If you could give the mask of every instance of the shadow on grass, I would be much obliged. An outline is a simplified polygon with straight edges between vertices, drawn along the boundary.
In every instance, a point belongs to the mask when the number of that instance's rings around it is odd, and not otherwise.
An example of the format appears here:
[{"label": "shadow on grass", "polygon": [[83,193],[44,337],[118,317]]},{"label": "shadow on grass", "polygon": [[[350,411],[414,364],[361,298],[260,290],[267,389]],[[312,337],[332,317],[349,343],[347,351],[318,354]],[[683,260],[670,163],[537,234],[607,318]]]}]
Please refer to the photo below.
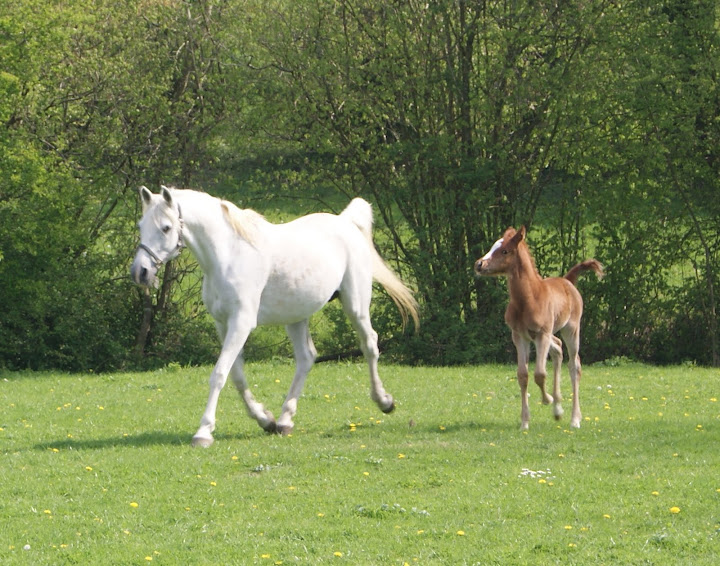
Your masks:
[{"label": "shadow on grass", "polygon": [[[100,450],[118,447],[132,447],[139,448],[151,446],[191,446],[192,435],[190,434],[161,431],[152,431],[133,435],[127,435],[81,440],[71,438],[36,444],[34,448],[41,451],[48,450]],[[231,440],[246,440],[251,438],[251,434],[238,434],[216,433],[214,437],[216,442],[223,442]]]}]

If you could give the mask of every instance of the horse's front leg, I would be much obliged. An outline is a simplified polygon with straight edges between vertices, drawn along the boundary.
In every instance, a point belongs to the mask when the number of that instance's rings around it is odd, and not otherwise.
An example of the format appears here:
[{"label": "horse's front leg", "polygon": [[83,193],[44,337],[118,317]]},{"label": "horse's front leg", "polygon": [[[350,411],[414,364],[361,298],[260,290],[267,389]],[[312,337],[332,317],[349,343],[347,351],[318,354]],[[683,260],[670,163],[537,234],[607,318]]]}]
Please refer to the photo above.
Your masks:
[{"label": "horse's front leg", "polygon": [[209,395],[206,407],[201,420],[199,429],[193,437],[192,442],[193,446],[209,447],[213,442],[212,432],[215,428],[215,418],[219,395],[225,384],[229,373],[241,352],[247,339],[255,325],[248,318],[237,314],[227,325],[223,330],[218,323],[218,329],[223,339],[222,350],[210,377],[209,384]]},{"label": "horse's front leg", "polygon": [[294,427],[293,418],[297,410],[297,402],[302,390],[307,376],[314,363],[317,353],[309,332],[309,320],[304,320],[287,326],[286,330],[293,344],[294,356],[296,363],[296,372],[287,396],[282,407],[282,413],[277,423],[277,432],[284,435],[290,434]]},{"label": "horse's front leg", "polygon": [[264,408],[263,404],[256,401],[247,383],[243,368],[244,364],[242,353],[240,353],[232,367],[230,374],[232,379],[246,406],[247,411],[251,418],[255,419],[258,423],[266,432],[273,433],[277,432],[276,422],[272,413]]}]

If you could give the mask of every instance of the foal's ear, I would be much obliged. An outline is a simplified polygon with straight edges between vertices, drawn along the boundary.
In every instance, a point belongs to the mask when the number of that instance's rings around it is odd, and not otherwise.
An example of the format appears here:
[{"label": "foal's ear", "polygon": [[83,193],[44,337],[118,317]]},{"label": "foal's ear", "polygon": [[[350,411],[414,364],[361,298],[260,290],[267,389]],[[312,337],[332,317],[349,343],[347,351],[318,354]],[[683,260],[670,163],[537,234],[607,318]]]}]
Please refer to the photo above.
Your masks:
[{"label": "foal's ear", "polygon": [[526,229],[524,225],[520,227],[520,228],[512,237],[510,241],[516,248],[525,238],[526,233]]},{"label": "foal's ear", "polygon": [[142,205],[144,210],[151,204],[152,198],[152,194],[150,190],[145,186],[141,186],[138,190],[141,198]]}]

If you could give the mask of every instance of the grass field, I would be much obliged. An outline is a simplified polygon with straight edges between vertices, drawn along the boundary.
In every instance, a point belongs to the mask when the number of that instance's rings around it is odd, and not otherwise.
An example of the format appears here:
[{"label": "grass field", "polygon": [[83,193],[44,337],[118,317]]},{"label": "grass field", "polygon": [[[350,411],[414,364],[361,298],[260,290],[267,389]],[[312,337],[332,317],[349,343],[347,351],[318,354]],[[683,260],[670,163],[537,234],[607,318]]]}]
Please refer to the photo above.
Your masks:
[{"label": "grass field", "polygon": [[[159,372],[100,375],[0,373],[0,564],[263,564],[686,564],[718,564],[720,554],[720,371],[693,367],[659,368],[630,364],[585,367],[581,391],[584,420],[580,430],[569,430],[567,420],[554,422],[550,408],[538,405],[537,389],[532,389],[530,432],[519,432],[519,393],[512,366],[424,368],[380,366],[384,383],[397,400],[396,412],[384,416],[370,400],[365,365],[354,363],[320,364],[313,369],[299,407],[294,434],[289,437],[266,436],[247,415],[231,385],[221,395],[215,445],[206,451],[189,447],[206,399],[209,368],[169,368]],[[293,369],[287,362],[249,364],[248,375],[257,395],[277,416]]]}]

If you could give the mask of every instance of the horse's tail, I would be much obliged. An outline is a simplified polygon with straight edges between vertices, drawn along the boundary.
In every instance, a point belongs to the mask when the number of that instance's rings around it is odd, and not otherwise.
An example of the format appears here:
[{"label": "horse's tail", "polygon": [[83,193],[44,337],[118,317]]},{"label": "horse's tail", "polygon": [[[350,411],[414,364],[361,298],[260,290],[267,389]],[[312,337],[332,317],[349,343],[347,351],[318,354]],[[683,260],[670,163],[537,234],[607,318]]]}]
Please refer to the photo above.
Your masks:
[{"label": "horse's tail", "polygon": [[371,252],[372,262],[373,279],[380,283],[397,306],[403,321],[403,327],[407,324],[409,317],[413,319],[416,331],[419,327],[418,305],[412,293],[386,263],[375,249],[372,238],[373,213],[371,205],[362,198],[354,198],[341,214],[340,216],[349,220],[362,232],[365,237]]},{"label": "horse's tail", "polygon": [[591,270],[596,273],[597,277],[601,279],[604,275],[603,267],[601,263],[594,259],[588,259],[576,265],[568,271],[568,272],[564,277],[574,285],[577,285],[577,280],[580,274],[585,271]]}]

